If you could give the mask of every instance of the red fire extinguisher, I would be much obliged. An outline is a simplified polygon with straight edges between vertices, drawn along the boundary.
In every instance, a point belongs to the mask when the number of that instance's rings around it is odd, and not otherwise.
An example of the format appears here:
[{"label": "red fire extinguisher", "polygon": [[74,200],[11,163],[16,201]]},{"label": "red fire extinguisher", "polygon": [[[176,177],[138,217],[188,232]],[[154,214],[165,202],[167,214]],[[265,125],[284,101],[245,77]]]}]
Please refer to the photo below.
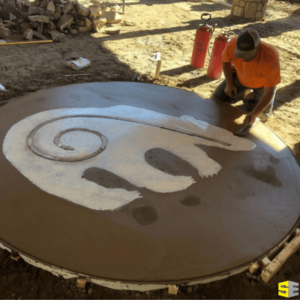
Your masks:
[{"label": "red fire extinguisher", "polygon": [[221,55],[227,44],[230,40],[230,35],[225,32],[225,33],[218,35],[215,40],[210,60],[208,69],[207,74],[208,77],[214,79],[219,79],[222,73],[222,60]]},{"label": "red fire extinguisher", "polygon": [[211,15],[209,13],[205,13],[201,15],[201,18],[204,22],[205,23],[198,26],[200,27],[196,30],[196,34],[195,38],[193,52],[191,62],[191,66],[197,68],[203,68],[204,66],[207,53],[209,47],[209,43],[214,30],[214,27],[207,24],[207,22],[211,19]]}]

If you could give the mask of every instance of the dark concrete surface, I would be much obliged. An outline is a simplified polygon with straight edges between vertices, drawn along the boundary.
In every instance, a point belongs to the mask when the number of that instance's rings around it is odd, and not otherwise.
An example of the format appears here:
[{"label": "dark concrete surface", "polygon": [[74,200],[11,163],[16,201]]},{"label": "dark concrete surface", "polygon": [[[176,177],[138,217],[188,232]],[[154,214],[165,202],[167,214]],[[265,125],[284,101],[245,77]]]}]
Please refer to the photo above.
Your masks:
[{"label": "dark concrete surface", "polygon": [[[262,124],[258,124],[247,137],[257,144],[256,150],[248,152],[234,152],[212,147],[200,146],[212,158],[223,166],[218,176],[204,179],[199,177],[195,169],[180,159],[171,158],[171,164],[163,161],[167,156],[163,149],[154,149],[146,159],[152,166],[160,166],[159,161],[171,165],[174,160],[174,168],[171,172],[183,173],[189,172],[197,182],[180,193],[160,194],[144,189],[138,189],[143,196],[115,212],[91,210],[46,193],[31,183],[8,162],[0,149],[0,240],[20,251],[48,264],[92,276],[116,280],[139,282],[154,282],[187,281],[231,270],[256,259],[277,245],[292,229],[298,220],[300,212],[300,170],[290,150],[283,147],[279,139]],[[55,108],[92,107],[105,107],[122,104],[144,108],[175,116],[186,114],[232,131],[237,127],[234,120],[242,115],[240,111],[225,104],[203,99],[194,93],[172,88],[146,84],[109,82],[105,83],[92,83],[62,87],[36,93],[11,102],[0,109],[0,138],[1,146],[7,132],[15,123],[32,114]],[[113,179],[108,182],[117,182],[129,188],[128,183]],[[102,170],[88,170],[86,174],[100,172]]]}]

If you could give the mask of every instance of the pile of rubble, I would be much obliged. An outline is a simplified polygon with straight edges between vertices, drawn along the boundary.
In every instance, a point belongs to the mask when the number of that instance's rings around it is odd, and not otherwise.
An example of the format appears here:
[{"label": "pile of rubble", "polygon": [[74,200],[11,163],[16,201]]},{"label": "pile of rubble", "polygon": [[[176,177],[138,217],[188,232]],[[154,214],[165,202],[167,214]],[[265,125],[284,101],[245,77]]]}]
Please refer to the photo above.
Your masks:
[{"label": "pile of rubble", "polygon": [[[30,40],[34,37],[44,40],[49,34],[54,41],[61,41],[66,33],[70,33],[74,34],[80,32],[87,32],[91,31],[96,32],[101,30],[105,24],[111,24],[123,22],[119,12],[120,6],[106,7],[103,8],[99,2],[95,2],[87,8],[76,1],[54,0],[0,0],[0,39],[4,39],[12,33],[21,33],[26,40]],[[106,33],[119,33],[115,28],[110,29],[108,28]],[[125,25],[134,25],[134,22],[128,21],[124,21]]]}]

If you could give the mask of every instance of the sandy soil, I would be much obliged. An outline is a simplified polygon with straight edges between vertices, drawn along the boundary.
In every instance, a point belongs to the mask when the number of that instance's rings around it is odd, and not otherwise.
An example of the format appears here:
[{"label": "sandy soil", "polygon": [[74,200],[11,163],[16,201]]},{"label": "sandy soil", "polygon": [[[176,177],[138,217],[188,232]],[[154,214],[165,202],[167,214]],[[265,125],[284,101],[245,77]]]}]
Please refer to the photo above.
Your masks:
[{"label": "sandy soil", "polygon": [[[292,150],[300,163],[300,53],[299,49],[300,43],[300,5],[270,0],[265,21],[252,23],[229,16],[230,11],[225,6],[205,1],[192,2],[177,0],[126,0],[126,12],[123,18],[136,21],[137,25],[133,27],[114,25],[121,28],[120,34],[111,36],[104,33],[68,35],[64,42],[41,45],[11,46],[1,46],[0,73],[0,83],[6,87],[8,91],[0,93],[0,105],[4,105],[12,99],[37,90],[74,83],[101,81],[131,81],[136,72],[140,73],[141,81],[185,89],[195,92],[207,99],[221,80],[210,80],[205,76],[208,63],[204,69],[194,69],[189,65],[193,46],[195,31],[199,24],[200,15],[205,12],[213,14],[211,24],[218,24],[213,38],[224,30],[232,29],[236,32],[245,27],[252,27],[258,30],[263,40],[275,46],[280,54],[282,81],[278,88],[274,113],[266,123]],[[156,298],[172,298],[176,299],[201,298],[247,299],[252,298],[280,298],[277,294],[277,283],[288,279],[300,283],[299,259],[300,251],[290,259],[268,285],[251,280],[244,274],[240,274],[223,281],[205,285],[199,285],[191,290],[181,286],[179,296],[170,296],[164,291],[141,293],[111,290],[89,284],[84,292],[77,289],[73,280],[65,280],[57,278],[48,273],[30,266],[21,261],[17,263],[10,259],[7,252],[0,250],[0,298]],[[64,65],[64,61],[74,56],[82,56],[92,61],[91,67],[80,71],[74,71]],[[156,63],[148,59],[156,51],[162,52],[162,67],[160,79],[154,80]],[[16,35],[10,37],[7,41],[21,39]],[[120,5],[121,1],[108,1]]]}]

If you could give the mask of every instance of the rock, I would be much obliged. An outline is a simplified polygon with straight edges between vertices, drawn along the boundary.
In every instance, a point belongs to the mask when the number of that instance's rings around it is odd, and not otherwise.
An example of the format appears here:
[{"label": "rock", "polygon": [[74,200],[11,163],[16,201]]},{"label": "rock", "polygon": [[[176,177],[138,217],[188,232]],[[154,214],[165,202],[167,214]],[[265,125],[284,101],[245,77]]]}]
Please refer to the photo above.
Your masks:
[{"label": "rock", "polygon": [[56,30],[56,25],[52,22],[50,21],[47,25],[50,30]]},{"label": "rock", "polygon": [[55,6],[53,2],[54,1],[50,1],[47,6],[47,10],[54,12],[55,12]]},{"label": "rock", "polygon": [[33,15],[35,16],[30,16],[28,17],[30,21],[34,22],[49,23],[49,17],[44,15]]},{"label": "rock", "polygon": [[79,26],[85,26],[86,22],[85,24],[85,18],[81,17],[79,17],[76,21],[76,25]]},{"label": "rock", "polygon": [[28,29],[32,29],[31,25],[29,23],[25,22],[23,23],[21,23],[20,27],[21,25],[21,32],[23,32],[23,33]]},{"label": "rock", "polygon": [[99,11],[98,11],[95,9],[91,7],[88,9],[90,10],[90,14],[89,17],[93,19],[97,18],[98,16],[99,18]]},{"label": "rock", "polygon": [[6,38],[9,34],[10,36],[10,30],[4,27],[0,27],[0,38]]},{"label": "rock", "polygon": [[34,29],[38,28],[39,23],[37,22],[31,22],[30,24],[33,29],[34,27]]},{"label": "rock", "polygon": [[77,31],[81,33],[83,32],[87,32],[91,31],[92,27],[88,27],[86,26],[82,27],[80,26],[76,26]]},{"label": "rock", "polygon": [[88,17],[90,13],[90,10],[82,5],[81,4],[77,4],[76,8],[77,14],[83,16]]},{"label": "rock", "polygon": [[29,13],[27,12],[22,12],[22,18],[25,20],[29,20],[28,17],[29,17]]},{"label": "rock", "polygon": [[57,28],[62,31],[65,28],[71,25],[72,21],[73,21],[73,17],[71,15],[67,14],[66,14],[64,15],[60,18],[60,19],[57,24]]},{"label": "rock", "polygon": [[72,34],[77,34],[78,32],[78,30],[76,29],[71,29],[70,32]]},{"label": "rock", "polygon": [[120,6],[118,5],[113,5],[115,6],[111,7],[110,11],[116,12],[120,11]]},{"label": "rock", "polygon": [[73,16],[73,20],[74,18],[76,21],[77,17],[77,13],[75,9],[71,10],[68,14]]},{"label": "rock", "polygon": [[135,296],[135,297],[139,299],[140,297],[141,299],[141,294],[140,293],[136,293]]},{"label": "rock", "polygon": [[118,28],[106,28],[105,32],[108,34],[113,34],[111,35],[115,34],[119,34],[120,33],[120,29]]},{"label": "rock", "polygon": [[257,280],[257,281],[261,281],[261,275],[258,275]]},{"label": "rock", "polygon": [[24,32],[23,36],[25,39],[30,40],[32,39],[33,35],[33,30],[32,29],[28,29]]},{"label": "rock", "polygon": [[54,19],[56,20],[60,19],[61,15],[61,9],[59,5],[57,5],[55,6]]},{"label": "rock", "polygon": [[88,288],[88,293],[90,296],[93,292],[93,289],[91,288],[89,290]]},{"label": "rock", "polygon": [[37,30],[37,32],[40,32],[38,33],[43,34],[43,23],[39,23]]},{"label": "rock", "polygon": [[47,8],[48,2],[44,0],[44,1],[41,2],[39,6],[40,7],[44,9],[45,11]]},{"label": "rock", "polygon": [[34,36],[40,39],[45,40],[46,40],[46,37],[42,34],[36,31],[33,31],[33,36]]},{"label": "rock", "polygon": [[50,10],[45,10],[47,11],[43,14],[48,17],[49,17],[50,22],[51,21],[54,21],[55,17],[55,16],[54,12]]},{"label": "rock", "polygon": [[100,18],[101,19],[97,19],[93,20],[93,29],[95,32],[99,32],[101,29],[106,23],[106,19]]},{"label": "rock", "polygon": [[118,13],[114,12],[105,12],[103,13],[102,14],[102,18],[106,18],[107,19],[107,23],[120,23],[122,20],[121,16]]},{"label": "rock", "polygon": [[66,4],[62,10],[62,11],[64,14],[68,14],[72,9],[73,11],[73,7],[72,2],[71,4],[70,2]]},{"label": "rock", "polygon": [[188,287],[187,289],[187,293],[192,293],[193,291],[192,287]]},{"label": "rock", "polygon": [[247,271],[246,276],[251,279],[252,277],[252,275],[249,271],[248,273]]},{"label": "rock", "polygon": [[93,5],[89,7],[90,11],[92,8],[95,12],[96,10],[98,14],[101,14],[101,5]]},{"label": "rock", "polygon": [[136,24],[136,22],[131,20],[124,20],[124,25],[127,26],[135,26]]},{"label": "rock", "polygon": [[21,15],[18,9],[11,5],[11,4],[8,3],[4,5],[1,10],[1,15],[3,19],[10,20],[10,15],[13,15],[17,17]]},{"label": "rock", "polygon": [[48,32],[51,36],[53,41],[55,42],[59,42],[63,40],[65,38],[65,34],[63,33],[61,33],[55,30],[52,30]]},{"label": "rock", "polygon": [[255,280],[251,280],[251,286],[256,286],[257,284]]},{"label": "rock", "polygon": [[257,280],[258,276],[254,275],[252,275],[252,279]]},{"label": "rock", "polygon": [[92,27],[93,22],[89,19],[88,18],[84,18],[86,28],[87,27],[93,28]]},{"label": "rock", "polygon": [[44,14],[44,10],[43,8],[35,7],[29,7],[28,11],[29,15],[29,16],[34,15],[42,15]]}]

